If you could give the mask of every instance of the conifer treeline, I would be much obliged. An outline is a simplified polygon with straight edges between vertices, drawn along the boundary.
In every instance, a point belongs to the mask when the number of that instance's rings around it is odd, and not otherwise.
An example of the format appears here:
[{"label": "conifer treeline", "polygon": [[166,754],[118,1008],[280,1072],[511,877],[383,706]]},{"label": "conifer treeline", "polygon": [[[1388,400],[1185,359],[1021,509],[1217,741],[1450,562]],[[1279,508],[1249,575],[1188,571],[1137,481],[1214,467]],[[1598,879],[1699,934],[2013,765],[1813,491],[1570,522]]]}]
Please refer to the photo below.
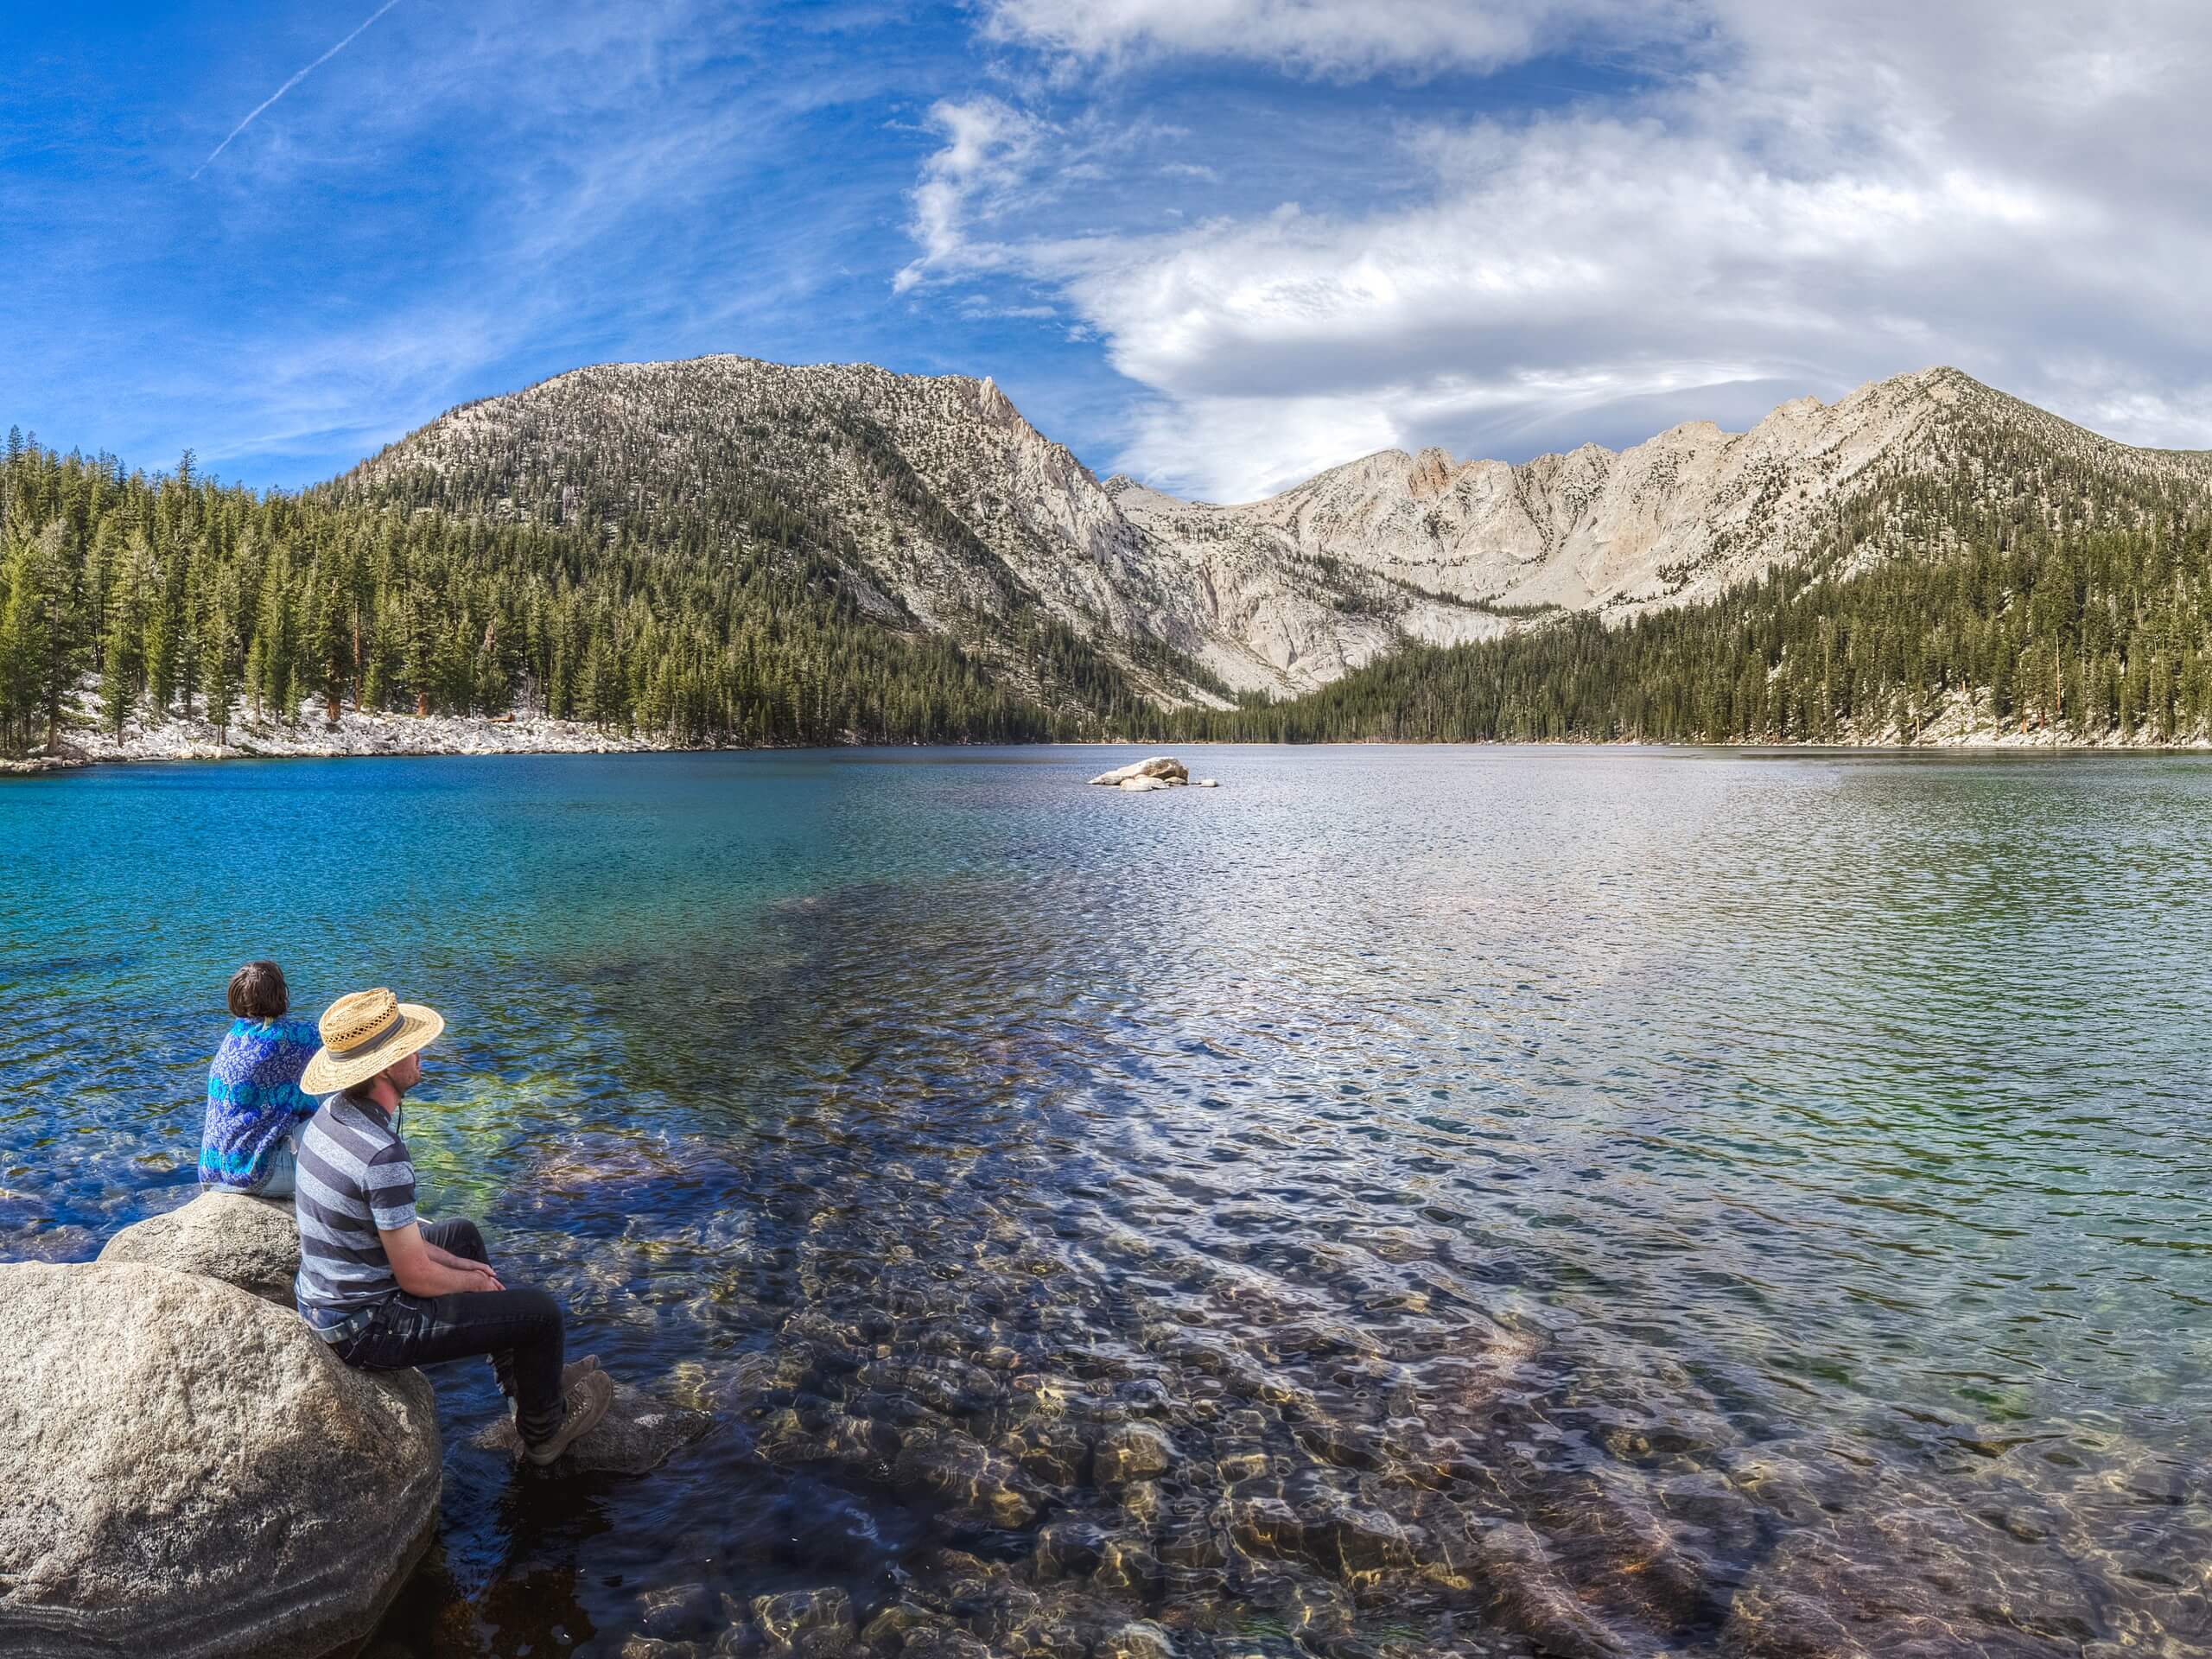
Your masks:
[{"label": "conifer treeline", "polygon": [[[1608,628],[1588,613],[1559,618],[1478,645],[1404,648],[1301,700],[1169,711],[1141,697],[1122,671],[1035,600],[966,527],[944,514],[872,432],[849,433],[881,486],[996,596],[985,658],[926,629],[868,613],[851,596],[852,531],[785,479],[733,461],[698,487],[639,512],[564,484],[521,523],[499,490],[513,469],[406,474],[371,492],[352,478],[302,496],[259,495],[197,477],[190,454],[167,476],[127,474],[109,457],[59,456],[10,432],[0,466],[0,748],[20,756],[57,741],[87,675],[109,729],[163,711],[197,713],[221,729],[242,719],[296,721],[303,701],[435,714],[537,712],[696,742],[1028,741],[1113,735],[1255,740],[1910,741],[1935,722],[2056,732],[2075,741],[2185,741],[2212,733],[2212,527],[2202,459],[2055,446],[2043,436],[1991,427],[1967,450],[1916,457],[1837,511],[1808,559],[1706,601]],[[1138,666],[1165,683],[1211,677],[1165,645]]]},{"label": "conifer treeline", "polygon": [[517,709],[693,741],[777,742],[1011,741],[1097,735],[1100,713],[1127,720],[1137,705],[1128,683],[1065,624],[1030,611],[1012,618],[990,668],[943,636],[883,624],[858,609],[833,563],[810,550],[805,526],[777,503],[741,518],[725,537],[658,534],[651,544],[594,526],[496,525],[399,504],[255,493],[200,478],[189,451],[168,475],[127,473],[111,457],[61,456],[10,430],[0,467],[0,749],[16,756],[52,747],[62,735],[83,677],[95,677],[99,722],[119,734],[131,718],[195,713],[225,733],[242,718],[295,721],[304,701],[412,713],[499,715]]},{"label": "conifer treeline", "polygon": [[1987,731],[2054,731],[2071,741],[2181,741],[2212,731],[2212,523],[2168,518],[2128,530],[1979,525],[1950,553],[1883,558],[1853,572],[1840,555],[1811,570],[1779,569],[1709,603],[1651,613],[1611,629],[1587,613],[1491,641],[1454,647],[1409,646],[1296,702],[1162,717],[1158,735],[1273,741],[1911,741],[1947,712]]}]

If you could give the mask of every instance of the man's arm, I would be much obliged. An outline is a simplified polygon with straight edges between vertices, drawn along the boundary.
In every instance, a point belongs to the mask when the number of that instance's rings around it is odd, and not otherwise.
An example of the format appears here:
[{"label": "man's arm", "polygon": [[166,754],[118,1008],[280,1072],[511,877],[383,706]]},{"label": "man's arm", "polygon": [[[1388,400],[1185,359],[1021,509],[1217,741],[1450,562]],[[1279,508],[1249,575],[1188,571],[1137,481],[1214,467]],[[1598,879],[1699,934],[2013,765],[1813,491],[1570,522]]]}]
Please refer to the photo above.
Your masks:
[{"label": "man's arm", "polygon": [[449,1294],[499,1290],[502,1286],[487,1266],[459,1261],[427,1243],[416,1223],[391,1230],[378,1230],[378,1237],[384,1247],[400,1288],[410,1294],[429,1299]]},{"label": "man's arm", "polygon": [[372,1219],[401,1291],[424,1298],[459,1293],[495,1291],[504,1288],[486,1265],[459,1260],[428,1242],[421,1233],[415,1206],[415,1172],[404,1144],[396,1141],[371,1158],[363,1181]]},{"label": "man's arm", "polygon": [[431,1260],[442,1266],[465,1272],[493,1275],[493,1288],[505,1288],[498,1281],[494,1271],[486,1264],[448,1251],[424,1239],[424,1247]]}]

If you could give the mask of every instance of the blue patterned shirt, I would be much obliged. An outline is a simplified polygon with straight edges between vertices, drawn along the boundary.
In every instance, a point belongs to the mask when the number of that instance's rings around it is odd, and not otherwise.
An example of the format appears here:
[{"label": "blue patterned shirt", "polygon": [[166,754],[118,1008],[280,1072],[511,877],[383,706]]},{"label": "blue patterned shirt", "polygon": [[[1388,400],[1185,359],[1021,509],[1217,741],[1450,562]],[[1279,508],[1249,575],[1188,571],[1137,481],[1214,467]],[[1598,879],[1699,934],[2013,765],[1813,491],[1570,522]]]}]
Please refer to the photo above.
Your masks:
[{"label": "blue patterned shirt", "polygon": [[201,1185],[256,1192],[269,1182],[270,1156],[317,1108],[317,1101],[300,1091],[299,1078],[321,1043],[316,1025],[311,1021],[282,1019],[263,1021],[236,1020],[219,1048],[209,1073],[207,1116],[198,1177]]}]

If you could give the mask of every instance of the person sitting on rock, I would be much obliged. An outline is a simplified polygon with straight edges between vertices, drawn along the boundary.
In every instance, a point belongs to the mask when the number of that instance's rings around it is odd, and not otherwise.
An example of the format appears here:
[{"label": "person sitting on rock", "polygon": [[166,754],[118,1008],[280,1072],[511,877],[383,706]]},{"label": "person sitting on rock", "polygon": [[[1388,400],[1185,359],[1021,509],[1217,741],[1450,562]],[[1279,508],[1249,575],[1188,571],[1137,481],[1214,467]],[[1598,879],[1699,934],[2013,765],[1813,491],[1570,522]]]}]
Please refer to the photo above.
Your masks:
[{"label": "person sitting on rock", "polygon": [[379,988],[340,996],[320,1020],[321,1046],[305,1071],[302,1086],[327,1098],[308,1125],[298,1151],[296,1210],[302,1255],[294,1292],[299,1312],[346,1363],[371,1370],[394,1370],[474,1355],[489,1356],[530,1462],[549,1465],[605,1416],[613,1385],[590,1357],[564,1369],[563,1310],[549,1293],[535,1287],[506,1288],[493,1269],[481,1232],[466,1217],[418,1224],[414,1168],[398,1128],[402,1099],[423,1075],[418,1052],[444,1030],[442,1016]]},{"label": "person sitting on rock", "polygon": [[242,966],[230,981],[226,1002],[234,1020],[211,1064],[198,1176],[200,1185],[276,1198],[292,1196],[297,1138],[318,1103],[300,1087],[300,1078],[320,1043],[315,1025],[308,1020],[288,1019],[289,996],[283,973],[275,962],[260,960]]}]

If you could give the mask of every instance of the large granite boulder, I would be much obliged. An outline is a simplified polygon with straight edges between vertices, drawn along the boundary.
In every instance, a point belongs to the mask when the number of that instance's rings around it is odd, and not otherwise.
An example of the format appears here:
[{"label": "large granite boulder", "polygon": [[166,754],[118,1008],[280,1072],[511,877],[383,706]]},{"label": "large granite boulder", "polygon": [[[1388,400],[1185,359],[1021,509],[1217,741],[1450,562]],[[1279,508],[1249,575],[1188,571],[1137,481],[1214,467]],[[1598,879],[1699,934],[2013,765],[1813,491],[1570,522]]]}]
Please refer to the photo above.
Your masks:
[{"label": "large granite boulder", "polygon": [[168,1267],[217,1279],[287,1307],[293,1306],[293,1282],[301,1260],[295,1211],[289,1202],[210,1190],[178,1209],[125,1227],[112,1236],[99,1254],[100,1262],[135,1262]]},{"label": "large granite boulder", "polygon": [[1188,772],[1181,762],[1169,756],[1154,756],[1101,774],[1089,780],[1094,785],[1121,786],[1135,779],[1145,778],[1160,779],[1164,785],[1188,783]]},{"label": "large granite boulder", "polygon": [[310,1659],[365,1637],[428,1543],[435,1526],[442,1461],[432,1392],[419,1371],[376,1376],[347,1369],[289,1311],[213,1278],[140,1262],[0,1265],[0,1652],[37,1659],[161,1656],[165,1659]]}]

